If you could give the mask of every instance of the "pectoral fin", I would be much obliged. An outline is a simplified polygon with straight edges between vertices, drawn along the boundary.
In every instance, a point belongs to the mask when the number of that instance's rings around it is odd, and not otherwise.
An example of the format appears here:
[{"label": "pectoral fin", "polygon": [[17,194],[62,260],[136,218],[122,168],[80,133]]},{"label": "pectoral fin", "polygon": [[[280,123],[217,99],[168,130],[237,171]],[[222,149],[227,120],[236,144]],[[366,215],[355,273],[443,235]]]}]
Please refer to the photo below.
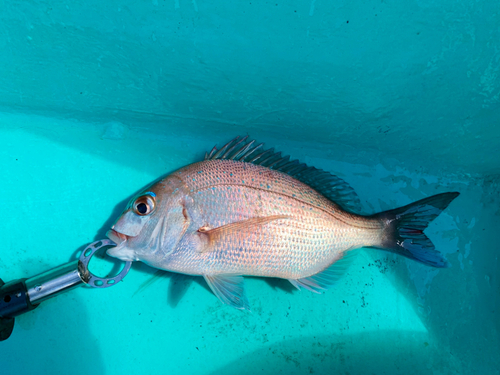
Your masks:
[{"label": "pectoral fin", "polygon": [[245,293],[244,280],[242,276],[238,275],[204,275],[205,280],[213,292],[223,303],[242,310],[250,310],[249,303]]},{"label": "pectoral fin", "polygon": [[260,227],[276,220],[290,218],[285,215],[271,215],[273,216],[261,217],[257,217],[232,223],[215,228],[211,228],[208,226],[199,227],[198,232],[206,236],[206,245],[199,251],[204,252],[211,251],[214,247],[213,245],[219,241],[223,241],[229,237],[236,235],[250,234],[256,231]]}]

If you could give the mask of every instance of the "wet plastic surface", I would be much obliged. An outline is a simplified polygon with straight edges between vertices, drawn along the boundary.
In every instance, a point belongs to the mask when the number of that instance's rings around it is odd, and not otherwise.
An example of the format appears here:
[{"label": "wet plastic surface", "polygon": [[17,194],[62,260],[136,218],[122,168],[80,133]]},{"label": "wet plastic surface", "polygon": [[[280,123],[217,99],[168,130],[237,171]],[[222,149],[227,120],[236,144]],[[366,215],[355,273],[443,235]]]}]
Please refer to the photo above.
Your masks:
[{"label": "wet plastic surface", "polygon": [[[380,155],[372,154],[364,164],[350,164],[344,154],[331,154],[331,158],[319,157],[327,154],[326,149],[312,145],[269,139],[263,141],[312,165],[338,173],[357,190],[366,212],[374,212],[402,205],[425,196],[445,191],[461,191],[461,196],[426,231],[452,264],[452,268],[438,270],[377,250],[363,250],[338,286],[322,295],[297,291],[285,281],[247,278],[248,295],[254,313],[246,314],[221,305],[201,279],[170,274],[143,288],[156,271],[142,264],[134,264],[124,281],[109,289],[80,288],[45,302],[36,310],[19,317],[12,337],[2,344],[1,361],[9,373],[96,373],[117,374],[125,372],[146,373],[161,370],[171,373],[234,373],[236,367],[247,373],[293,373],[338,371],[359,374],[368,372],[417,374],[428,372],[439,374],[478,372],[496,373],[498,361],[498,254],[493,245],[498,223],[498,184],[459,175],[434,175],[412,171],[411,164],[373,163]],[[123,140],[106,139],[106,126],[76,124],[72,122],[28,116],[2,115],[0,130],[4,196],[14,200],[15,204],[2,205],[2,216],[8,218],[0,228],[3,246],[0,258],[0,275],[9,279],[27,277],[68,261],[90,242],[102,238],[133,194],[158,176],[201,158],[216,142],[220,145],[229,139],[177,137],[160,142],[131,128]],[[83,364],[80,360],[82,346],[90,355]],[[26,352],[31,354],[33,361],[22,362]],[[99,177],[106,174],[106,182]]]}]

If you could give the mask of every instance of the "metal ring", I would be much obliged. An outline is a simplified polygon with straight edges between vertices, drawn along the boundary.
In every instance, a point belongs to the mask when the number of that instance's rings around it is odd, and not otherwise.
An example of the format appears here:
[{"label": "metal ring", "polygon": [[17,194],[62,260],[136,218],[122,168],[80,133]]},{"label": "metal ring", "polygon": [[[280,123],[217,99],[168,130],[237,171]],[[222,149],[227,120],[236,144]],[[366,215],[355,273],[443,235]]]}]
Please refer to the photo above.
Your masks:
[{"label": "metal ring", "polygon": [[105,239],[96,241],[88,245],[83,251],[79,259],[78,269],[82,280],[91,287],[102,288],[106,288],[115,285],[124,278],[131,268],[132,262],[130,261],[125,262],[125,266],[118,275],[108,278],[103,278],[96,276],[89,271],[88,266],[90,260],[95,253],[102,248],[108,246],[117,246],[114,242],[108,239]]}]

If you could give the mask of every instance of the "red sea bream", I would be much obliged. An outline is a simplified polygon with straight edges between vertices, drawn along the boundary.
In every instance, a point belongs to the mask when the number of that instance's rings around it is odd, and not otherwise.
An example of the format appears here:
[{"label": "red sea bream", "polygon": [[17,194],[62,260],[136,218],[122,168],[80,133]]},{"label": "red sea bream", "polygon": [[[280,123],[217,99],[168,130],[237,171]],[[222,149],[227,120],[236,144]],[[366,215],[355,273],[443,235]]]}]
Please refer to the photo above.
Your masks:
[{"label": "red sea bream", "polygon": [[368,216],[360,215],[359,199],[351,187],[343,180],[329,173],[283,157],[271,149],[266,151],[246,138],[235,138],[219,150],[215,148],[201,161],[182,168],[161,179],[135,196],[107,235],[118,245],[108,250],[109,255],[128,261],[142,261],[155,268],[180,273],[203,276],[212,290],[222,302],[240,309],[250,309],[245,293],[243,275],[285,278],[298,288],[302,287],[317,292],[330,288],[343,272],[348,262],[350,252],[361,247],[373,247],[393,252],[435,267],[445,267],[449,265],[423,232],[429,223],[459,195],[455,192],[438,194],[400,208]]}]

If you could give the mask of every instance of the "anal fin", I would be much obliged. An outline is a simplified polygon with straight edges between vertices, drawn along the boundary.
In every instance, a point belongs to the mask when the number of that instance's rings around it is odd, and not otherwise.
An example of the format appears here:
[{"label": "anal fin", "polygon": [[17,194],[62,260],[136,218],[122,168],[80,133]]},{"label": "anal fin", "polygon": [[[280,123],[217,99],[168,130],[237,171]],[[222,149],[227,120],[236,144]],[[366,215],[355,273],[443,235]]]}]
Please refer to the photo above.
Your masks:
[{"label": "anal fin", "polygon": [[322,271],[309,277],[298,279],[289,279],[290,283],[300,290],[301,287],[309,290],[315,293],[320,293],[330,288],[343,276],[357,254],[358,250],[352,250],[343,254],[342,258],[336,261]]},{"label": "anal fin", "polygon": [[245,292],[244,279],[241,275],[234,275],[220,274],[218,275],[204,275],[205,280],[211,289],[221,302],[240,310],[250,310],[249,303]]}]

